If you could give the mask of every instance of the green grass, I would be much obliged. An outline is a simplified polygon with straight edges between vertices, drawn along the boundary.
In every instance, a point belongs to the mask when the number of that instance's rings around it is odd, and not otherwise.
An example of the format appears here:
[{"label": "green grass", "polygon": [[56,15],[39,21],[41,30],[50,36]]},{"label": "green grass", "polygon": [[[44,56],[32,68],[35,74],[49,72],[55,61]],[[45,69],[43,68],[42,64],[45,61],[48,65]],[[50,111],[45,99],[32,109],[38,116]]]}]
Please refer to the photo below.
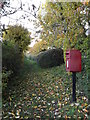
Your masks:
[{"label": "green grass", "polygon": [[77,120],[79,117],[80,119],[85,117],[85,115],[87,119],[88,115],[88,102],[86,97],[85,96],[81,96],[77,91],[77,105],[76,103],[72,103],[72,80],[71,75],[69,75],[66,73],[65,66],[64,64],[60,66],[55,67],[46,69],[42,69],[38,66],[36,62],[32,61],[29,59],[25,58],[24,65],[18,77],[14,78],[14,79],[8,90],[5,94],[4,92],[3,95],[8,93],[7,99],[4,99],[3,102],[3,118],[6,119],[10,119],[17,118],[22,119],[33,118],[37,119],[40,118],[44,119],[43,118],[47,119],[50,118],[68,118],[74,118]]}]

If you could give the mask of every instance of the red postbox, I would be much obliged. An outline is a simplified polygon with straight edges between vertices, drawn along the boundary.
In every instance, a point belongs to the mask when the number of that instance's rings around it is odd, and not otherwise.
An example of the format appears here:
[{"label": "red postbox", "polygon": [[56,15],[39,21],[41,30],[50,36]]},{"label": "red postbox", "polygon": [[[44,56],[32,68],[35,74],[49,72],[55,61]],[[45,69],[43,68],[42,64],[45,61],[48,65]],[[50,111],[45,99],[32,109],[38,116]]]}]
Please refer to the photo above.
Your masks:
[{"label": "red postbox", "polygon": [[79,50],[67,50],[66,53],[66,71],[71,72],[81,72],[81,54]]}]

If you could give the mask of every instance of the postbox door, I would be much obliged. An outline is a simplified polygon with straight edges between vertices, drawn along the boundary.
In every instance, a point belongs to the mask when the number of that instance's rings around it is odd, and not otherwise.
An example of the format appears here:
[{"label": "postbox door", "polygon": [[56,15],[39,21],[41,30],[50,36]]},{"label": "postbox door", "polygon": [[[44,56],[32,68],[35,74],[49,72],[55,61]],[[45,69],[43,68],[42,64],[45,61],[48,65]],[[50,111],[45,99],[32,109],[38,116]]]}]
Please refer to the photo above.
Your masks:
[{"label": "postbox door", "polygon": [[71,56],[70,60],[71,58],[70,67],[70,71],[73,72],[80,72],[81,70],[81,55],[80,51],[76,50],[72,50],[71,52]]}]

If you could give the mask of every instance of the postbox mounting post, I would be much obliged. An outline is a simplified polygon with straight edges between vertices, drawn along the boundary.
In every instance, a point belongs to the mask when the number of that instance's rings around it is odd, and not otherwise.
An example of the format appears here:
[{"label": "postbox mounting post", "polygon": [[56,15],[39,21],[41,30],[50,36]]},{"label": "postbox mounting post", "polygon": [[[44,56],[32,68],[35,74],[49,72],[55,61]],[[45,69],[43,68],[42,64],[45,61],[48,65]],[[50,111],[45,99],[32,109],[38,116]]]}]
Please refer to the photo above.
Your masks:
[{"label": "postbox mounting post", "polygon": [[73,81],[72,90],[72,102],[76,102],[76,72],[72,72],[72,83]]},{"label": "postbox mounting post", "polygon": [[73,82],[72,87],[72,102],[76,102],[76,72],[81,72],[81,52],[79,50],[73,49],[71,50],[67,50],[66,53],[66,71],[68,72],[72,72],[72,84]]}]

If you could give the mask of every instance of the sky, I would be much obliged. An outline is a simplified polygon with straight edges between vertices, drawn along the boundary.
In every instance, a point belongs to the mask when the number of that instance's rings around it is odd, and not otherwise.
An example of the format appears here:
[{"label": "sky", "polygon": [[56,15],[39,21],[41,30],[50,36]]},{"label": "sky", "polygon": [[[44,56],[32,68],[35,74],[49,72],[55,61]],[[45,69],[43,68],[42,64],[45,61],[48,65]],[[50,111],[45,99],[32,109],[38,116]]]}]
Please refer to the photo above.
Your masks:
[{"label": "sky", "polygon": [[[1,19],[1,23],[6,25],[10,24],[14,25],[13,24],[19,23],[23,25],[28,28],[29,28],[29,23],[32,29],[33,27],[33,25],[31,21],[28,21],[28,18],[24,20],[18,18],[23,17],[21,16],[25,14],[26,13],[22,11],[18,11],[17,13],[10,15],[9,15],[6,17],[2,17]],[[25,4],[24,9],[24,10],[28,11],[28,7],[32,5],[30,4],[36,4],[34,5],[38,8],[40,4],[41,3],[45,3],[45,0],[11,0],[11,6],[15,8],[18,8],[20,4],[20,1],[24,2],[22,3]],[[34,20],[35,18],[32,16],[30,16],[30,19]],[[16,19],[20,19],[18,20],[16,22]]]},{"label": "sky", "polygon": [[[31,37],[35,38],[34,37],[36,38],[32,40],[30,47],[34,47],[32,46],[34,45],[36,40],[40,38],[39,37],[40,33],[37,38],[35,35],[36,35],[36,31],[38,31],[35,27],[33,23],[33,20],[36,20],[32,15],[28,14],[26,14],[30,16],[28,17],[27,17],[24,19],[22,19],[25,14],[25,12],[21,11],[16,12],[15,14],[9,15],[5,17],[3,17],[1,18],[1,22],[2,26],[4,23],[6,26],[9,25],[22,24],[22,26],[23,26],[29,30],[31,33],[32,31]],[[22,1],[23,4],[25,4],[24,9],[26,11],[28,11],[29,5],[30,7],[33,3],[38,9],[39,5],[44,4],[45,4],[46,0],[14,0],[10,0],[11,2],[10,3],[12,7],[17,8],[19,7],[20,3],[20,1]],[[84,26],[87,28],[88,26],[89,25]],[[87,34],[88,36],[88,33]]]},{"label": "sky", "polygon": [[[20,24],[26,28],[31,32],[32,32],[31,38],[32,36],[33,38],[36,31],[35,27],[33,23],[33,20],[36,20],[33,16],[29,14],[22,11],[19,11],[14,14],[3,17],[1,17],[1,22],[2,26],[4,23],[6,27],[9,25],[11,25]],[[40,5],[45,4],[45,1],[47,0],[9,0],[12,1],[10,3],[12,7],[17,8],[19,7],[20,3],[20,1],[22,1],[23,5],[24,4],[26,5],[23,7],[25,11],[28,11],[29,13],[28,9],[33,3],[36,7],[37,9]],[[30,16],[28,18],[27,16],[24,20],[23,17],[23,16],[26,14]],[[32,47],[35,43],[35,41],[34,39],[30,46]]]}]

